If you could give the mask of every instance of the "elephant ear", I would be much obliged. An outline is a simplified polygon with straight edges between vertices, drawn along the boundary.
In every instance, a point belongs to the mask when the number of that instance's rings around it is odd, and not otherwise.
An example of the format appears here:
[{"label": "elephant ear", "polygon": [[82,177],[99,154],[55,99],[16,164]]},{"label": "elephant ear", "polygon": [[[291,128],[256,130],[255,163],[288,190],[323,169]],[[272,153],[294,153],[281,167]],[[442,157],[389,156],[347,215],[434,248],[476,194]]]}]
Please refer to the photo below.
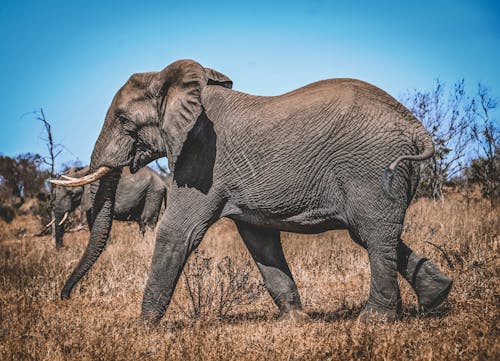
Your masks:
[{"label": "elephant ear", "polygon": [[232,80],[225,75],[221,73],[210,68],[205,68],[205,72],[208,79],[208,85],[217,85],[222,86],[229,89],[232,89],[233,84]]},{"label": "elephant ear", "polygon": [[226,76],[212,69],[204,68],[196,62],[191,60],[180,60],[171,64],[159,73],[157,80],[153,85],[162,97],[161,104],[159,109],[161,121],[162,135],[166,142],[167,152],[167,156],[172,167],[175,167],[176,161],[182,150],[183,145],[187,137],[189,132],[195,124],[202,111],[201,94],[204,87],[208,84],[220,85],[229,88],[232,86],[232,81]]},{"label": "elephant ear", "polygon": [[203,67],[199,64],[190,60],[181,60],[173,63],[168,66],[158,74],[159,93],[162,98],[159,110],[162,134],[166,144],[167,156],[172,166],[174,166],[189,132],[193,127],[202,111],[201,102],[201,92],[203,88],[207,83],[207,79]]}]

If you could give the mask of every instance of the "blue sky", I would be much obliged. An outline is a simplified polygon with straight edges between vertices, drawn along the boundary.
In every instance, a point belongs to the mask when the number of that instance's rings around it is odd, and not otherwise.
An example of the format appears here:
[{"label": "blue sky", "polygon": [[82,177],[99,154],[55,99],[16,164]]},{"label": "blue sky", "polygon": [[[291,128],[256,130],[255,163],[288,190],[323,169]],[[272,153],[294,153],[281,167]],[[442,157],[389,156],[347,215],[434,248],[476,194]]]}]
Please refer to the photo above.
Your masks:
[{"label": "blue sky", "polygon": [[480,81],[489,86],[494,96],[500,96],[500,1],[427,1],[270,1],[120,1],[45,1],[3,0],[0,4],[0,77],[2,85],[0,89],[0,153],[11,156],[27,152],[47,153],[44,144],[40,138],[42,127],[28,112],[42,107],[53,126],[56,139],[68,148],[58,159],[58,164],[77,158],[87,163],[112,98],[121,85],[135,72],[159,70],[177,59],[192,58],[205,66],[215,68],[231,77],[237,90],[262,95],[276,95],[320,79],[339,77],[357,78],[373,83],[397,97],[407,89],[430,89],[437,77],[450,84],[463,77],[471,87]]}]

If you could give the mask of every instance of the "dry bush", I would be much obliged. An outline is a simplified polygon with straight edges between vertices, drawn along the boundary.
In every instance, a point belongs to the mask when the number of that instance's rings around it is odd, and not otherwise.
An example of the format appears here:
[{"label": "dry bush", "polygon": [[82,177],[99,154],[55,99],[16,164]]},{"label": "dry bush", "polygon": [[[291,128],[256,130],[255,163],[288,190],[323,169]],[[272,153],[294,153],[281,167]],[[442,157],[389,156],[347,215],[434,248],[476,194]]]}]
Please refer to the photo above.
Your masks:
[{"label": "dry bush", "polygon": [[248,261],[237,264],[228,256],[217,262],[214,258],[207,255],[205,251],[195,251],[190,261],[183,271],[181,279],[185,301],[181,302],[176,301],[175,304],[182,313],[189,319],[209,319],[213,318],[222,319],[232,313],[236,307],[250,304],[263,294],[263,284],[257,282],[255,278],[251,278],[252,272]]},{"label": "dry bush", "polygon": [[[264,359],[313,360],[348,359],[373,360],[405,359],[418,360],[479,360],[500,358],[499,333],[499,214],[484,200],[466,202],[457,194],[447,195],[445,203],[422,199],[412,204],[407,215],[403,237],[412,248],[433,260],[455,280],[454,288],[444,305],[430,315],[420,315],[415,308],[416,300],[409,286],[401,280],[404,314],[402,320],[393,324],[359,324],[356,319],[367,298],[369,290],[369,270],[365,251],[353,243],[345,232],[329,232],[318,235],[283,234],[283,245],[307,312],[313,320],[304,324],[277,320],[278,310],[267,293],[253,299],[250,304],[234,304],[226,317],[191,320],[177,305],[186,310],[189,306],[185,282],[179,282],[172,303],[160,327],[151,328],[137,322],[144,288],[150,266],[154,235],[148,234],[143,240],[135,224],[115,222],[108,247],[93,269],[74,290],[72,299],[64,302],[59,299],[60,289],[82,253],[89,235],[84,231],[69,234],[64,248],[59,253],[54,250],[49,237],[31,238],[38,225],[32,216],[21,216],[9,224],[0,224],[0,360],[54,360],[79,359],[260,360]],[[248,272],[248,283],[259,284],[261,279],[255,265],[244,268],[251,258],[231,221],[221,220],[209,230],[200,247],[200,254],[213,260],[211,274],[206,275],[207,281],[216,283],[219,276],[216,266],[226,257],[230,257],[239,276]],[[446,251],[454,267],[451,271],[441,252],[424,241],[429,240]],[[197,258],[191,257],[187,269],[192,269]]]}]

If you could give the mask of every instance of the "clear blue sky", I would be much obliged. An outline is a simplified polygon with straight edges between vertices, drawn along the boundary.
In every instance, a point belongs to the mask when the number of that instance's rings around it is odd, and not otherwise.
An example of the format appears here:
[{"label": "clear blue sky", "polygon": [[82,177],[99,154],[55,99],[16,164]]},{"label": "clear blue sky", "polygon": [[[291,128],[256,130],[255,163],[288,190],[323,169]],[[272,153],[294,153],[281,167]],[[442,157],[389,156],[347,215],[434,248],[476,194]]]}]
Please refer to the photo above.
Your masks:
[{"label": "clear blue sky", "polygon": [[479,81],[488,85],[495,96],[500,96],[500,1],[425,0],[407,1],[270,1],[131,1],[49,1],[3,0],[0,4],[0,93],[0,153],[11,156],[26,152],[46,153],[44,142],[40,140],[41,126],[32,116],[23,114],[42,107],[53,126],[55,137],[71,151],[62,154],[59,163],[78,158],[87,164],[112,96],[133,72],[159,70],[179,58],[191,58],[225,73],[233,79],[235,89],[255,94],[272,95],[281,93],[320,79],[339,77],[359,78],[377,85],[397,97],[407,89],[429,89],[437,77],[449,84],[463,77],[472,86]]}]

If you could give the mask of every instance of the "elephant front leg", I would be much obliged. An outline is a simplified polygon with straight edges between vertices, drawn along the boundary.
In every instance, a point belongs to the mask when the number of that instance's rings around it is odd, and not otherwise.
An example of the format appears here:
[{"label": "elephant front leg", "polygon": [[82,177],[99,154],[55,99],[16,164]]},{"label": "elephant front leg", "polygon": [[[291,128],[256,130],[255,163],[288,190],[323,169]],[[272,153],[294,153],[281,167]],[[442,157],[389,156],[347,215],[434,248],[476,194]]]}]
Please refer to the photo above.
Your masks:
[{"label": "elephant front leg", "polygon": [[[185,264],[192,251],[196,249],[209,226],[212,222],[209,217],[200,217],[192,213],[187,221],[184,217],[190,213],[176,213],[180,216],[174,216],[166,212],[163,216],[158,230],[150,274],[147,283],[142,304],[142,309],[141,318],[154,323],[159,322],[165,313],[170,301],[176,285]],[[185,215],[181,219],[180,215]]]},{"label": "elephant front leg", "polygon": [[257,265],[262,275],[265,284],[270,294],[280,311],[281,317],[304,320],[309,318],[307,314],[302,311],[302,306],[298,290],[284,255],[280,239],[280,232],[276,230],[263,228],[242,222],[236,222],[238,230],[244,242]]}]

